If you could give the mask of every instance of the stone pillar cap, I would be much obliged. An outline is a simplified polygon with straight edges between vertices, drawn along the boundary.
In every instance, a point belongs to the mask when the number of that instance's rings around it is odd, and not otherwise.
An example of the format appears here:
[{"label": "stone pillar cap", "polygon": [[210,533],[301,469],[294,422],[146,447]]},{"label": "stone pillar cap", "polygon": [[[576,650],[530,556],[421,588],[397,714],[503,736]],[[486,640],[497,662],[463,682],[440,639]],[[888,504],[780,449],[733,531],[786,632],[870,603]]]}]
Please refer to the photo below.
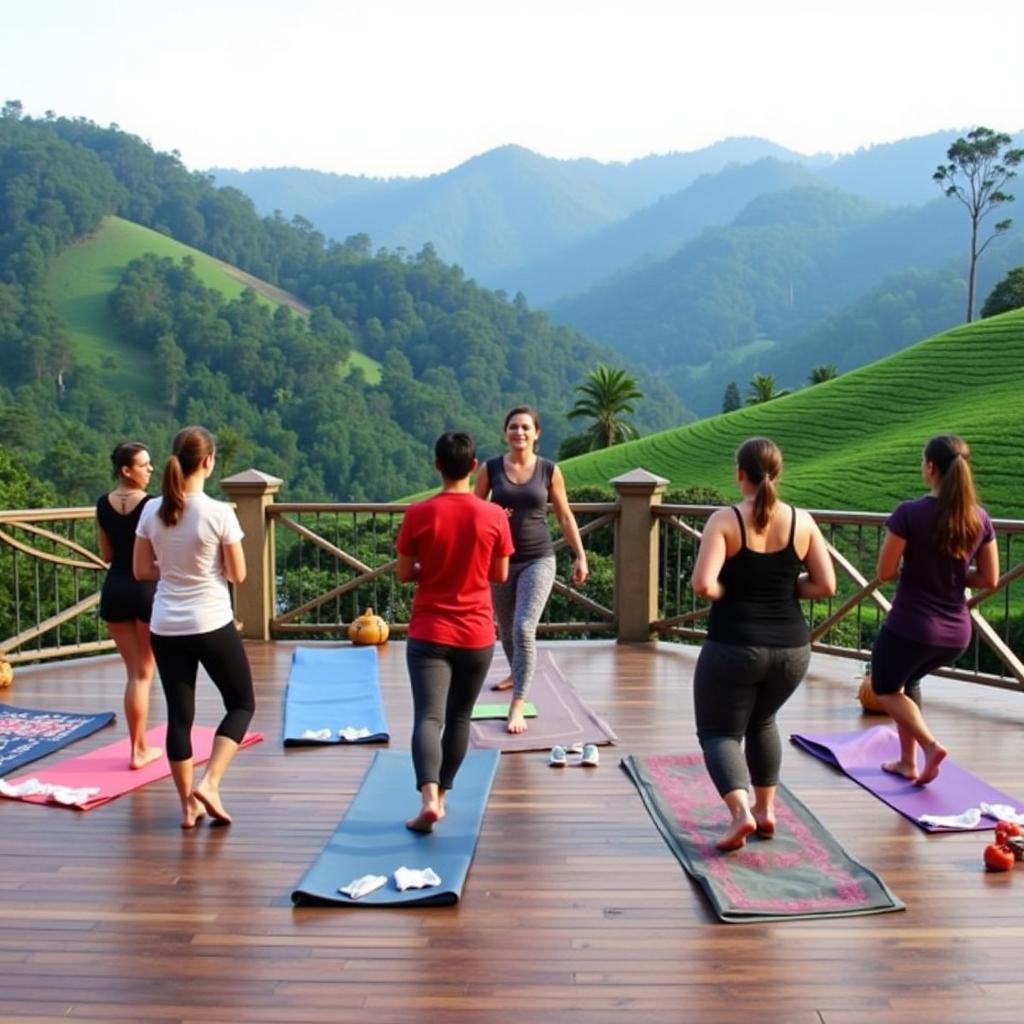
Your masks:
[{"label": "stone pillar cap", "polygon": [[244,490],[256,490],[268,492],[273,492],[280,488],[283,483],[282,479],[262,472],[253,468],[244,471],[219,480],[222,487],[233,488]]},{"label": "stone pillar cap", "polygon": [[668,479],[641,468],[637,468],[614,478],[610,482],[618,491],[652,492],[665,488],[670,483]]}]

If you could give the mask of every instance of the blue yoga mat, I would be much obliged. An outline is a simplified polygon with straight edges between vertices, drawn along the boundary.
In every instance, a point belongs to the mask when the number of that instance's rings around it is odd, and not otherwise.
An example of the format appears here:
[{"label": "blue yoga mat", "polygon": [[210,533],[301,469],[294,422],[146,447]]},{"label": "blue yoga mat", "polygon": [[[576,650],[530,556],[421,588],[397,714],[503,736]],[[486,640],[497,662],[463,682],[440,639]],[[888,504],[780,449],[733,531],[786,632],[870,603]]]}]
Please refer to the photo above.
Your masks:
[{"label": "blue yoga mat", "polygon": [[[409,831],[403,823],[417,813],[421,805],[409,752],[377,751],[354,799],[331,839],[292,893],[293,903],[356,906],[446,905],[458,902],[472,858],[500,755],[499,751],[470,751],[456,777],[455,786],[447,798],[446,815],[429,835]],[[441,884],[432,888],[398,891],[392,875],[400,866],[415,870],[430,867],[441,879]],[[387,885],[355,901],[338,889],[368,874],[387,876]]]},{"label": "blue yoga mat", "polygon": [[[378,654],[374,647],[324,648],[300,648],[294,651],[285,699],[283,738],[285,745],[387,742],[390,738],[383,705],[378,675]],[[347,730],[355,730],[348,739],[342,732]]]},{"label": "blue yoga mat", "polygon": [[114,720],[114,712],[87,714],[33,709],[0,704],[0,777],[66,746],[74,741],[94,733]]}]

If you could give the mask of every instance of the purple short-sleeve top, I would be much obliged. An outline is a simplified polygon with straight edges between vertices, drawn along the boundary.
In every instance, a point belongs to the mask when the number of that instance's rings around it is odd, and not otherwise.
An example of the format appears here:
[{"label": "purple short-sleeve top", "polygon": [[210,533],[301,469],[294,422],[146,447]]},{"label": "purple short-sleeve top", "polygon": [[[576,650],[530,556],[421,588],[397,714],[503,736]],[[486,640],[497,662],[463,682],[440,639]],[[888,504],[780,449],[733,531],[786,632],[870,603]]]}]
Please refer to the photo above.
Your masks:
[{"label": "purple short-sleeve top", "polygon": [[933,539],[938,509],[936,497],[929,495],[899,504],[886,523],[887,529],[906,542],[896,594],[886,622],[887,628],[898,635],[936,646],[963,648],[971,641],[971,621],[965,598],[966,574],[979,549],[994,538],[994,530],[987,512],[979,506],[977,510],[983,528],[974,549],[966,559],[954,559],[938,550]]}]

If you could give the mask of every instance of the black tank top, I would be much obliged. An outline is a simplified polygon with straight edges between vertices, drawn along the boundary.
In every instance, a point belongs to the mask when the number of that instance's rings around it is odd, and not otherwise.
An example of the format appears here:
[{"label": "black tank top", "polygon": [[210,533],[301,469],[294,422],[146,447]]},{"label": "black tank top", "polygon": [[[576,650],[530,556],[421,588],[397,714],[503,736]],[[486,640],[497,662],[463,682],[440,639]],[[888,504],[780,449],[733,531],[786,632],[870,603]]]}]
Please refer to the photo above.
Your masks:
[{"label": "black tank top", "polygon": [[555,463],[538,456],[534,473],[529,480],[522,484],[513,483],[506,477],[503,457],[499,456],[486,461],[492,501],[503,507],[508,516],[515,551],[510,560],[514,562],[528,561],[553,554],[553,543],[547,523],[546,512]]},{"label": "black tank top", "polygon": [[96,509],[97,520],[109,539],[112,553],[109,571],[114,574],[133,576],[133,554],[136,529],[144,506],[151,499],[151,495],[144,496],[130,513],[122,514],[115,511],[110,503],[108,494],[104,494],[98,499]]},{"label": "black tank top", "polygon": [[789,540],[784,548],[775,552],[754,552],[747,547],[745,527],[740,509],[732,507],[739,522],[742,546],[736,554],[726,560],[719,574],[719,581],[724,587],[724,596],[712,605],[707,635],[709,640],[730,644],[769,647],[797,647],[809,643],[809,632],[796,592],[796,581],[804,566],[794,547],[796,510],[789,506],[792,516]]}]

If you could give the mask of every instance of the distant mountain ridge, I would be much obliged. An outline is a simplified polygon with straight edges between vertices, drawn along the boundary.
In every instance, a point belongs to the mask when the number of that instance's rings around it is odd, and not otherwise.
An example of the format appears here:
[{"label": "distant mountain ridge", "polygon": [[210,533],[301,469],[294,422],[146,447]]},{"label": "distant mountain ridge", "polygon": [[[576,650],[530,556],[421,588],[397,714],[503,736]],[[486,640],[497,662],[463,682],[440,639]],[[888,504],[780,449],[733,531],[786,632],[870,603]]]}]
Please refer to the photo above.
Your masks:
[{"label": "distant mountain ridge", "polygon": [[457,264],[484,283],[511,291],[519,289],[502,272],[557,250],[692,184],[700,175],[718,172],[731,164],[751,163],[769,157],[788,162],[819,162],[762,139],[728,139],[695,152],[647,156],[631,162],[604,164],[592,159],[556,160],[510,144],[474,157],[445,173],[422,178],[376,179],[288,169],[269,169],[243,172],[213,168],[216,184],[236,187],[248,194],[263,215],[279,210],[287,217],[301,215],[328,237],[340,240],[356,234],[368,234],[376,246],[417,251],[430,242],[441,258]]},{"label": "distant mountain ridge", "polygon": [[[959,321],[956,296],[966,269],[967,227],[962,208],[943,198],[931,175],[962,130],[950,130],[859,149],[842,156],[797,154],[762,139],[728,139],[696,152],[651,156],[620,164],[546,158],[517,146],[500,147],[431,178],[388,181],[338,178],[336,189],[321,175],[290,172],[288,200],[304,198],[306,214],[328,236],[365,232],[376,245],[413,249],[429,240],[441,255],[484,283],[512,294],[520,291],[559,320],[587,332],[658,374],[695,412],[717,412],[725,385],[733,379],[744,386],[754,372],[775,373],[781,386],[801,386],[811,365],[828,361],[846,370],[863,358],[877,358]],[[988,250],[980,264],[979,295],[1024,258],[1023,212],[1011,232]],[[218,174],[245,190],[268,189],[258,204],[268,204],[277,171]]]}]

